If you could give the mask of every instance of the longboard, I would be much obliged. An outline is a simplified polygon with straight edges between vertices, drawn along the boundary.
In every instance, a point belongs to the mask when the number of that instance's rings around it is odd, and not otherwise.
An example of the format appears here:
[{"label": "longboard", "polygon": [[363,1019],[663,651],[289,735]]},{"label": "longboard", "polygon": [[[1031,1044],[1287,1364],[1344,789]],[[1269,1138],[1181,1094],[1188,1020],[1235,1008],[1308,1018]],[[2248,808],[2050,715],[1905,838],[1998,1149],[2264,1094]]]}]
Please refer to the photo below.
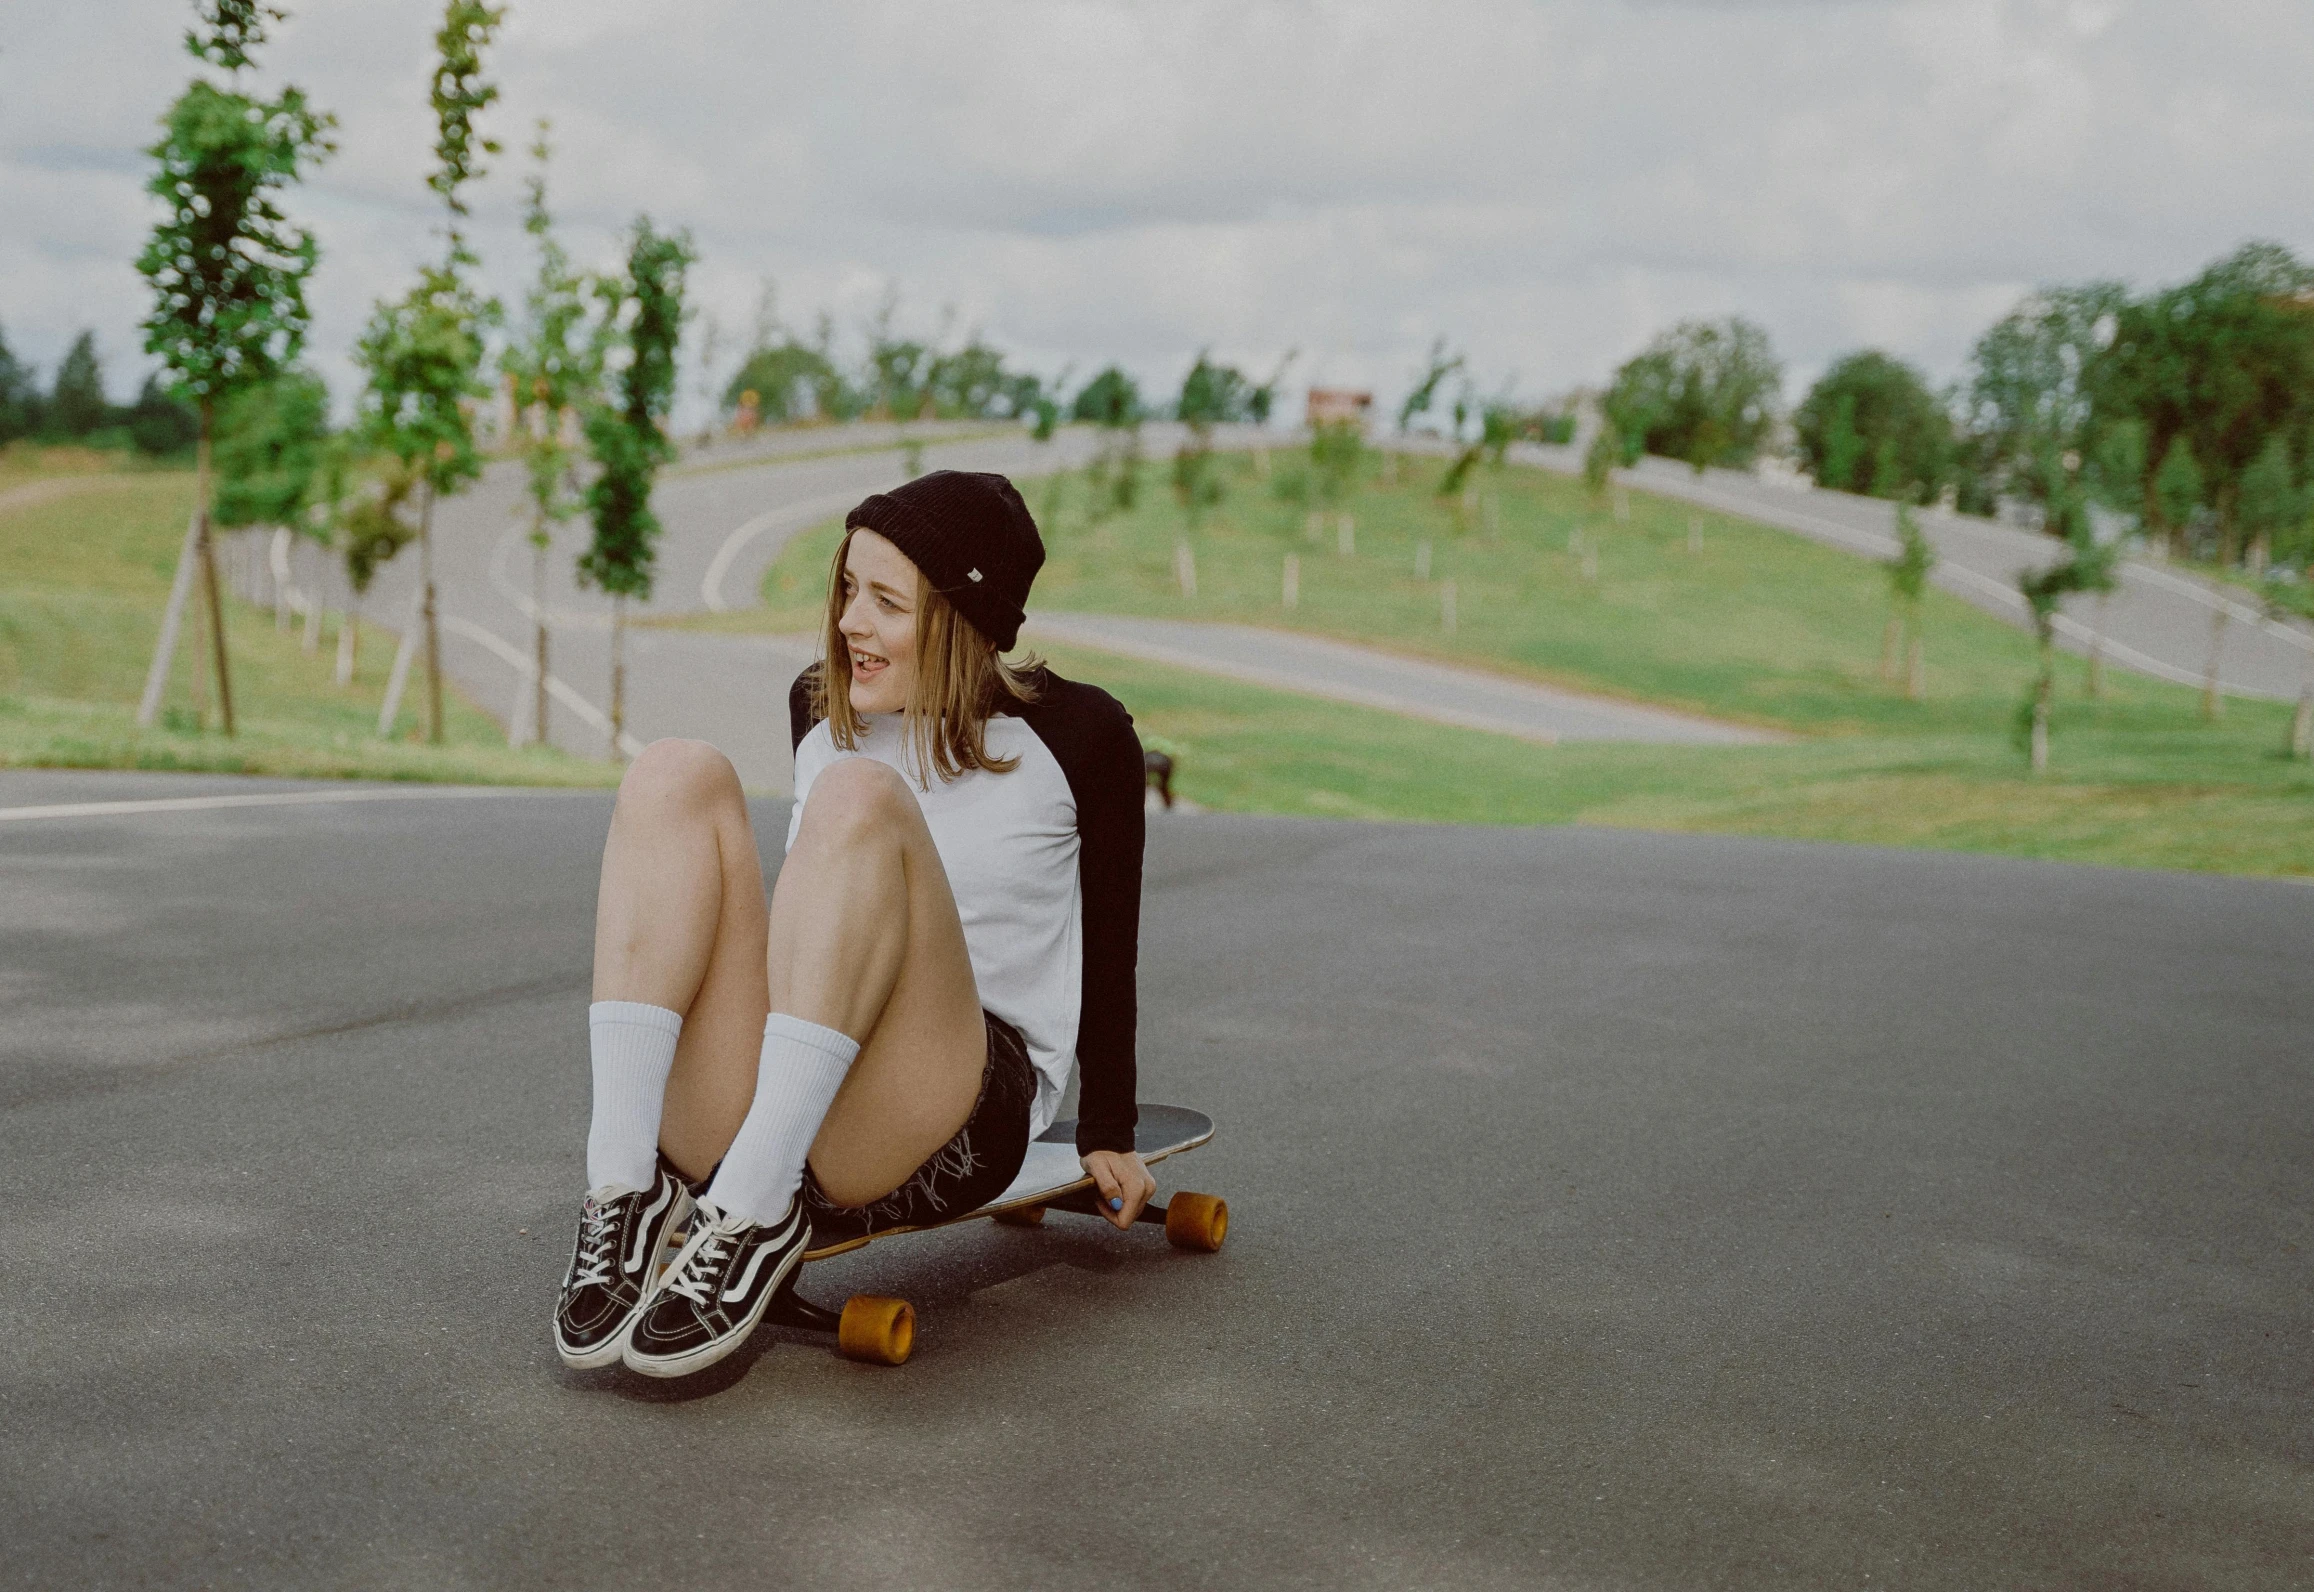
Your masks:
[{"label": "longboard", "polygon": [[[1103,1217],[1094,1182],[1084,1174],[1075,1147],[1075,1119],[1062,1119],[1029,1145],[1021,1170],[1000,1196],[977,1208],[933,1223],[883,1229],[805,1251],[804,1263],[827,1259],[903,1233],[927,1231],[985,1217],[1010,1226],[1037,1226],[1051,1210]],[[912,1351],[915,1333],[913,1308],[905,1299],[855,1295],[837,1312],[807,1300],[795,1287],[801,1266],[792,1271],[767,1309],[767,1322],[801,1330],[833,1333],[844,1356],[869,1363],[900,1365]],[[1170,1243],[1187,1250],[1211,1252],[1222,1248],[1228,1225],[1227,1203],[1217,1197],[1183,1191],[1161,1203],[1153,1199],[1138,1215],[1137,1222],[1163,1225]],[[1134,1147],[1146,1165],[1207,1144],[1215,1129],[1209,1116],[1169,1105],[1140,1104]]]}]

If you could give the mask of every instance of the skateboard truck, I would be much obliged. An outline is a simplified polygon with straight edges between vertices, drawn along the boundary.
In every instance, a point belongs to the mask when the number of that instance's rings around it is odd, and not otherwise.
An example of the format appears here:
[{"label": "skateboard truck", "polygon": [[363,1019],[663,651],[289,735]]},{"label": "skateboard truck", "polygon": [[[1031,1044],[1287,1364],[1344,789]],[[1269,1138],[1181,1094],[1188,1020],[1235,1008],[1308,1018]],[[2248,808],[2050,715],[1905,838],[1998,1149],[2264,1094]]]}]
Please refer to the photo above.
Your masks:
[{"label": "skateboard truck", "polygon": [[[1086,1188],[1043,1202],[1043,1208],[1097,1217],[1107,1221],[1112,1214],[1102,1202],[1096,1188]],[[1142,1207],[1135,1219],[1137,1223],[1166,1224],[1169,1214],[1168,1207],[1152,1199]]]},{"label": "skateboard truck", "polygon": [[772,1324],[798,1330],[835,1334],[840,1352],[852,1360],[896,1366],[905,1362],[912,1350],[915,1331],[914,1310],[905,1300],[871,1295],[854,1295],[839,1313],[801,1296],[791,1272],[767,1307],[766,1317]]},{"label": "skateboard truck", "polygon": [[[794,1330],[835,1336],[840,1353],[853,1360],[895,1366],[909,1358],[915,1336],[915,1312],[905,1299],[857,1294],[835,1311],[802,1296],[791,1272],[766,1306],[766,1322]],[[1086,1178],[1074,1147],[1074,1120],[1056,1122],[1031,1145],[1021,1171],[996,1202],[926,1224],[934,1228],[984,1216],[1011,1227],[1037,1227],[1050,1209],[1108,1219],[1098,1188]],[[1222,1247],[1228,1227],[1227,1203],[1215,1196],[1179,1190],[1166,1203],[1150,1202],[1136,1214],[1136,1224],[1161,1225],[1174,1248],[1212,1253]],[[1176,1107],[1141,1104],[1134,1145],[1148,1163],[1206,1143],[1212,1136],[1213,1122],[1202,1114]],[[837,1240],[804,1256],[806,1262],[848,1252],[876,1239],[917,1228],[898,1228]]]}]

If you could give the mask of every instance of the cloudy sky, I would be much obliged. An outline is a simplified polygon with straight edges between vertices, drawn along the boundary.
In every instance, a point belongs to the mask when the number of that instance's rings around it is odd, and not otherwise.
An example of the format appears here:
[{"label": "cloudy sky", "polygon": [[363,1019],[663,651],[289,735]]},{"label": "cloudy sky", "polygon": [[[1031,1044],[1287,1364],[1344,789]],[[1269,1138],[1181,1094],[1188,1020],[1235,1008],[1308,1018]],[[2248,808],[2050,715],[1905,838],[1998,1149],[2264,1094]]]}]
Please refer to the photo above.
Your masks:
[{"label": "cloudy sky", "polygon": [[[745,336],[767,275],[790,324],[829,309],[852,332],[892,289],[913,330],[975,330],[1047,373],[1115,358],[1167,391],[1200,346],[1258,372],[1298,347],[1298,377],[1400,390],[1434,335],[1467,349],[1482,384],[1539,395],[1598,378],[1680,316],[1745,313],[1768,327],[1797,391],[1833,356],[1876,344],[1951,378],[1979,330],[2035,282],[2114,274],[2141,284],[2177,279],[2252,236],[2314,252],[2313,6],[2290,0],[857,0],[834,6],[739,0],[514,0],[492,67],[505,92],[491,124],[508,146],[476,197],[489,285],[514,298],[528,268],[514,216],[531,123],[555,121],[554,201],[581,258],[608,265],[618,228],[638,211],[693,230],[703,254],[694,296],[733,342]],[[17,353],[49,368],[78,328],[95,328],[116,390],[133,384],[143,290],[130,264],[153,213],[141,190],[155,117],[194,67],[176,43],[190,10],[181,0],[0,1],[0,324]],[[343,358],[372,299],[400,291],[428,253],[426,77],[437,4],[419,0],[288,0],[296,14],[266,55],[265,82],[294,81],[338,115],[340,152],[295,203],[325,247],[314,292],[316,361],[342,394],[352,380]]]}]

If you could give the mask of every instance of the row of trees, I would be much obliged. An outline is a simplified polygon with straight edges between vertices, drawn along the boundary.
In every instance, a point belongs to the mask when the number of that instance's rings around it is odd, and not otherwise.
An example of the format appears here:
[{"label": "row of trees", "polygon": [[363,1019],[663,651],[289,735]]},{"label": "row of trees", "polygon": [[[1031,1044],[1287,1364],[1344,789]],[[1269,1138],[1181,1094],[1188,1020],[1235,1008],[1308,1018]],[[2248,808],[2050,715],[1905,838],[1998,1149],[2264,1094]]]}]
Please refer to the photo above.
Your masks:
[{"label": "row of trees", "polygon": [[20,360],[8,346],[4,330],[0,330],[0,447],[20,439],[108,447],[130,447],[155,457],[183,453],[193,447],[199,423],[193,410],[172,398],[157,373],[147,376],[134,402],[122,406],[110,401],[93,331],[81,331],[58,366],[49,389],[42,391],[36,368]]},{"label": "row of trees", "polygon": [[774,292],[767,285],[758,309],[753,341],[720,395],[724,415],[764,425],[819,420],[1016,419],[1031,422],[1046,436],[1063,419],[1117,428],[1164,416],[1198,426],[1233,422],[1268,423],[1294,356],[1290,354],[1262,381],[1201,351],[1172,403],[1150,402],[1131,373],[1112,363],[1071,391],[1068,369],[1051,378],[1009,365],[1005,355],[975,331],[952,345],[945,327],[927,340],[900,331],[898,293],[890,293],[861,329],[861,353],[848,363],[838,350],[834,316],[819,312],[807,337],[788,327],[778,317]]},{"label": "row of trees", "polygon": [[1048,427],[1058,414],[1057,399],[1038,374],[1008,368],[1003,354],[974,333],[954,347],[944,347],[946,332],[927,340],[900,331],[898,292],[889,293],[863,330],[865,349],[857,363],[847,363],[837,351],[834,316],[822,311],[805,337],[779,320],[774,294],[767,285],[757,316],[753,341],[722,393],[722,409],[750,424],[870,418],[905,421],[938,418],[1043,418]]},{"label": "row of trees", "polygon": [[540,123],[525,220],[541,261],[520,325],[507,335],[503,307],[477,290],[465,192],[500,147],[476,123],[499,96],[483,65],[505,12],[476,0],[445,0],[430,91],[436,137],[428,185],[442,206],[442,253],[401,297],[376,303],[355,351],[365,379],[352,426],[335,432],[323,383],[296,363],[309,321],[304,296],[319,250],[280,208],[289,189],[331,152],[331,120],[291,87],[268,99],[245,93],[241,78],[282,11],[259,0],[197,0],[188,50],[227,79],[196,78],[166,116],[150,190],[169,207],[138,264],[155,292],[144,332],[172,396],[195,415],[196,504],[139,715],[147,725],[157,716],[193,583],[199,580],[223,729],[232,734],[235,716],[211,528],[274,524],[315,538],[341,556],[357,605],[378,569],[414,540],[419,555],[415,625],[405,626],[379,727],[389,731],[416,652],[422,645],[426,737],[443,739],[443,704],[431,537],[435,506],[481,473],[475,418],[494,362],[517,396],[533,508],[538,733],[544,735],[548,654],[542,591],[551,527],[585,508],[595,531],[577,574],[613,597],[612,743],[623,725],[623,632],[627,600],[650,594],[657,523],[648,506],[653,478],[675,449],[666,435],[692,250],[688,238],[635,221],[621,270],[582,274],[555,239],[546,200],[547,126]]},{"label": "row of trees", "polygon": [[[2314,555],[2314,268],[2275,243],[2250,243],[2186,282],[2140,294],[2112,280],[2046,288],[2029,295],[1976,341],[1964,378],[1940,391],[1915,367],[1878,349],[1850,353],[1827,370],[1789,417],[1798,460],[1821,485],[1919,504],[1946,499],[1965,511],[1990,512],[2010,502],[2063,538],[2091,504],[2125,517],[2178,553],[2261,570],[2274,563],[2303,568]],[[1764,330],[1741,318],[1677,325],[1620,368],[1605,396],[1599,452],[1606,465],[1634,463],[1643,451],[1703,466],[1746,467],[1776,440],[1783,373]]]}]

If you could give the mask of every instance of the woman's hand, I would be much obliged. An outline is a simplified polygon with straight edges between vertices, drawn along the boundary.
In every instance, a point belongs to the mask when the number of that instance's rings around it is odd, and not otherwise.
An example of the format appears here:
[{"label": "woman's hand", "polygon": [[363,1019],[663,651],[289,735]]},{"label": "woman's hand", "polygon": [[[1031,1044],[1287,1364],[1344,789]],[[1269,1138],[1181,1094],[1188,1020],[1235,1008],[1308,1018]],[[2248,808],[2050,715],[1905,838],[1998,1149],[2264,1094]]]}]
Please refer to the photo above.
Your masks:
[{"label": "woman's hand", "polygon": [[1155,1181],[1136,1152],[1093,1151],[1081,1157],[1081,1163],[1097,1188],[1102,1215],[1120,1230],[1129,1229],[1156,1190]]}]

